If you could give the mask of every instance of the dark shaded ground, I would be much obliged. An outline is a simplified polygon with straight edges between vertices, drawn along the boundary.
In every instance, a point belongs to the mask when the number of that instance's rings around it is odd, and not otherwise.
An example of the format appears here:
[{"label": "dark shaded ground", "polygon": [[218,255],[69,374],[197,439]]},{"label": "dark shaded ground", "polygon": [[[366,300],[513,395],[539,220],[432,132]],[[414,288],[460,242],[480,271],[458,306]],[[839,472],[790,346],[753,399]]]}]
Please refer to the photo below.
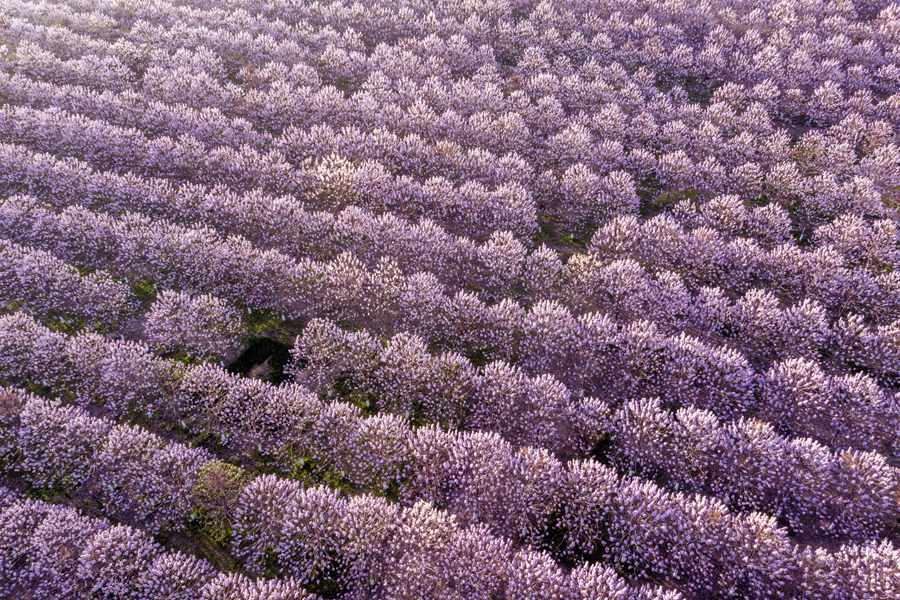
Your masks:
[{"label": "dark shaded ground", "polygon": [[227,370],[233,373],[265,380],[278,384],[284,381],[285,377],[284,369],[290,359],[290,346],[284,343],[269,337],[252,337],[237,359],[227,366]]}]

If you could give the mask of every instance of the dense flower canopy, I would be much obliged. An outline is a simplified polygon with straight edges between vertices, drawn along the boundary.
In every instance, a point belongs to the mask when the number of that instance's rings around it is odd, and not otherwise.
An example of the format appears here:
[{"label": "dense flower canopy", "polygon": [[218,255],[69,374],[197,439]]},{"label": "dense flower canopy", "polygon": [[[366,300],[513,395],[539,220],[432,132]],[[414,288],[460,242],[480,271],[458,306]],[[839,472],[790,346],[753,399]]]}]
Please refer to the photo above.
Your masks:
[{"label": "dense flower canopy", "polygon": [[900,592],[900,3],[888,0],[389,0],[382,2],[267,0],[1,0],[0,54],[0,597],[37,599],[234,600],[686,600],[706,598],[896,600]]}]

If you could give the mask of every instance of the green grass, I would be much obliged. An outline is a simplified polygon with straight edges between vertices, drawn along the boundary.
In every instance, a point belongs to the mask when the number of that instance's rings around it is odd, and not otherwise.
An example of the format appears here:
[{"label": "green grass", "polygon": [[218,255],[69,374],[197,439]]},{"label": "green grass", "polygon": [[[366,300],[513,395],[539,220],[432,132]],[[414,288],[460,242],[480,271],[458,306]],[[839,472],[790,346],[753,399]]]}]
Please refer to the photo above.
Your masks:
[{"label": "green grass", "polygon": [[132,285],[132,291],[137,298],[144,304],[151,304],[156,298],[158,290],[155,282],[148,280],[137,280]]}]

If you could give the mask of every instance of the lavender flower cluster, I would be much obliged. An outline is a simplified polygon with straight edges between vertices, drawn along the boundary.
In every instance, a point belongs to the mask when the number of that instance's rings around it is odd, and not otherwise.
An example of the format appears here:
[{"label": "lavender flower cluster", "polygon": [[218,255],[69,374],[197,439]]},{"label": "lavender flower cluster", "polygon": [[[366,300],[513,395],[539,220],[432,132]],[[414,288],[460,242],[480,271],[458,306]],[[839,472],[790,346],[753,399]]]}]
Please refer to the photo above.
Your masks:
[{"label": "lavender flower cluster", "polygon": [[[0,204],[0,232],[20,243],[34,244],[81,265],[106,269],[123,278],[149,279],[167,287],[191,289],[257,308],[271,309],[294,318],[329,316],[385,333],[409,330],[432,342],[465,351],[480,350],[493,357],[518,363],[527,371],[552,374],[570,387],[588,394],[613,394],[617,396],[666,396],[729,416],[778,401],[771,396],[758,400],[754,390],[760,376],[745,357],[732,348],[712,346],[685,334],[666,335],[651,322],[637,320],[623,325],[600,313],[576,313],[556,301],[540,301],[528,308],[509,300],[489,304],[462,290],[454,295],[427,273],[403,275],[391,260],[381,260],[373,271],[349,253],[327,262],[296,261],[278,252],[262,250],[235,236],[224,238],[209,228],[190,228],[129,213],[119,218],[73,206],[58,214],[28,197],[13,197]],[[840,427],[822,432],[826,439],[865,448],[892,448],[898,408],[889,395],[866,375],[856,373],[845,386],[853,412],[844,411],[845,400],[828,407],[834,396],[821,394],[822,410]],[[796,311],[785,311],[784,321],[808,324],[798,328],[801,338],[826,335],[817,329],[816,306],[802,306]],[[738,305],[738,319],[752,325],[755,315]],[[895,304],[897,295],[886,291],[878,297]],[[889,348],[894,345],[889,328],[883,338]],[[777,337],[782,323],[776,322],[770,328]],[[797,429],[789,419],[784,426],[791,431]],[[773,306],[772,317],[781,312]]]},{"label": "lavender flower cluster", "polygon": [[[493,432],[462,433],[427,427],[412,430],[403,420],[385,415],[366,417],[353,405],[323,402],[296,385],[278,387],[232,375],[213,365],[199,365],[184,372],[145,350],[128,362],[147,365],[142,373],[131,372],[125,381],[109,381],[109,369],[79,368],[80,356],[64,349],[80,341],[43,329],[29,317],[16,315],[3,319],[0,329],[0,377],[6,380],[39,382],[57,389],[78,389],[65,383],[66,374],[76,375],[77,386],[89,389],[102,380],[113,390],[143,380],[145,393],[134,401],[136,408],[161,420],[179,420],[193,431],[216,433],[225,447],[246,457],[265,455],[286,476],[308,460],[358,490],[382,491],[394,487],[401,503],[410,506],[425,500],[469,527],[485,527],[488,533],[549,553],[559,560],[600,555],[610,562],[706,595],[725,593],[728,585],[743,588],[745,595],[765,597],[773,590],[809,586],[810,593],[855,593],[857,584],[822,580],[811,574],[825,563],[841,563],[860,548],[869,548],[876,558],[867,577],[892,579],[896,551],[889,543],[878,546],[879,533],[896,519],[896,505],[887,499],[897,495],[898,473],[878,456],[851,452],[836,456],[822,447],[795,445],[806,454],[782,457],[792,440],[780,440],[761,423],[739,422],[733,433],[722,427],[720,448],[710,449],[706,459],[713,486],[701,490],[715,492],[730,481],[747,492],[738,499],[738,507],[772,507],[764,497],[773,487],[789,496],[779,505],[797,525],[811,519],[817,533],[872,540],[861,545],[845,544],[837,555],[806,544],[797,545],[774,518],[760,513],[732,512],[721,500],[671,491],[640,478],[621,474],[593,459],[563,461],[538,448],[512,446]],[[642,424],[629,425],[627,415],[614,415],[603,403],[586,401],[613,435],[616,464],[637,463],[648,472],[662,460],[648,449],[647,457],[628,457],[630,445],[619,436],[640,435]],[[805,459],[816,460],[824,471],[804,471],[803,484],[784,481],[780,465],[798,469]],[[815,508],[791,503],[791,498],[813,492],[829,504]],[[67,354],[73,357],[71,365],[62,365],[56,378],[43,365]],[[88,407],[104,399],[98,393],[85,395],[73,393]],[[114,359],[122,342],[106,341],[106,360]],[[856,517],[842,509],[850,502],[861,504]],[[660,521],[648,521],[647,505],[654,505]],[[266,542],[251,560],[259,561],[273,542]],[[264,502],[266,514],[283,503],[269,499]],[[759,463],[758,470],[747,469],[748,453]],[[692,490],[688,467],[683,476],[686,489]],[[731,573],[712,580],[703,573]],[[773,456],[764,445],[774,436]],[[701,469],[703,457],[688,455]],[[724,538],[728,554],[717,548]]]},{"label": "lavender flower cluster", "polygon": [[237,309],[218,298],[207,294],[193,296],[182,292],[163,290],[146,312],[143,337],[157,352],[168,353],[180,351],[202,359],[217,359],[232,355],[237,350],[243,330],[241,314]]},{"label": "lavender flower cluster", "polygon": [[[223,510],[233,534],[234,552],[251,572],[265,571],[264,564],[273,554],[286,578],[272,584],[218,576],[199,589],[200,598],[278,598],[305,600],[310,597],[299,585],[329,582],[346,590],[346,598],[429,598],[446,586],[459,598],[503,594],[510,598],[527,598],[549,583],[559,588],[550,597],[576,600],[592,598],[608,589],[634,600],[664,596],[676,600],[679,594],[643,586],[632,590],[610,569],[595,565],[566,575],[546,554],[526,549],[514,552],[509,541],[494,537],[482,527],[462,529],[453,517],[422,502],[404,509],[364,494],[347,501],[328,488],[304,488],[297,482],[265,474],[230,490],[222,484],[223,463],[213,460],[206,452],[167,442],[146,431],[88,415],[84,410],[29,396],[12,388],[0,388],[3,415],[0,431],[7,473],[19,471],[26,482],[40,489],[65,488],[70,497],[98,501],[105,516],[152,532],[182,530],[191,510]],[[10,591],[35,586],[39,598],[77,597],[78,591],[141,598],[160,598],[151,592],[187,597],[212,576],[205,562],[179,555],[167,555],[159,571],[153,568],[159,550],[145,532],[82,517],[73,509],[5,498],[12,513],[0,528],[0,561],[29,561],[28,568],[0,580]],[[29,523],[35,531],[23,547],[10,538]],[[421,577],[424,564],[437,569],[434,577]],[[110,581],[117,574],[137,581]],[[69,562],[60,565],[58,553]]]},{"label": "lavender flower cluster", "polygon": [[318,600],[316,596],[305,591],[299,582],[289,579],[273,580],[249,578],[241,575],[217,572],[207,561],[179,552],[167,551],[143,531],[87,515],[72,507],[26,498],[3,486],[0,490],[0,592],[9,597],[27,597],[39,600],[54,600],[90,597],[105,598],[131,598],[138,600]]},{"label": "lavender flower cluster", "polygon": [[128,286],[103,271],[95,271],[83,276],[77,269],[50,253],[19,245],[4,239],[0,239],[0,305],[15,305],[43,318],[53,317],[78,319],[86,322],[96,329],[116,329],[135,313],[137,302]]},{"label": "lavender flower cluster", "polygon": [[[4,0],[0,31],[0,596],[35,598],[438,599],[676,600],[680,598],[778,598],[884,600],[900,597],[900,227],[900,7],[895,0],[589,0],[417,0],[298,2],[290,0]],[[276,347],[279,355],[247,367],[261,347]]]}]

